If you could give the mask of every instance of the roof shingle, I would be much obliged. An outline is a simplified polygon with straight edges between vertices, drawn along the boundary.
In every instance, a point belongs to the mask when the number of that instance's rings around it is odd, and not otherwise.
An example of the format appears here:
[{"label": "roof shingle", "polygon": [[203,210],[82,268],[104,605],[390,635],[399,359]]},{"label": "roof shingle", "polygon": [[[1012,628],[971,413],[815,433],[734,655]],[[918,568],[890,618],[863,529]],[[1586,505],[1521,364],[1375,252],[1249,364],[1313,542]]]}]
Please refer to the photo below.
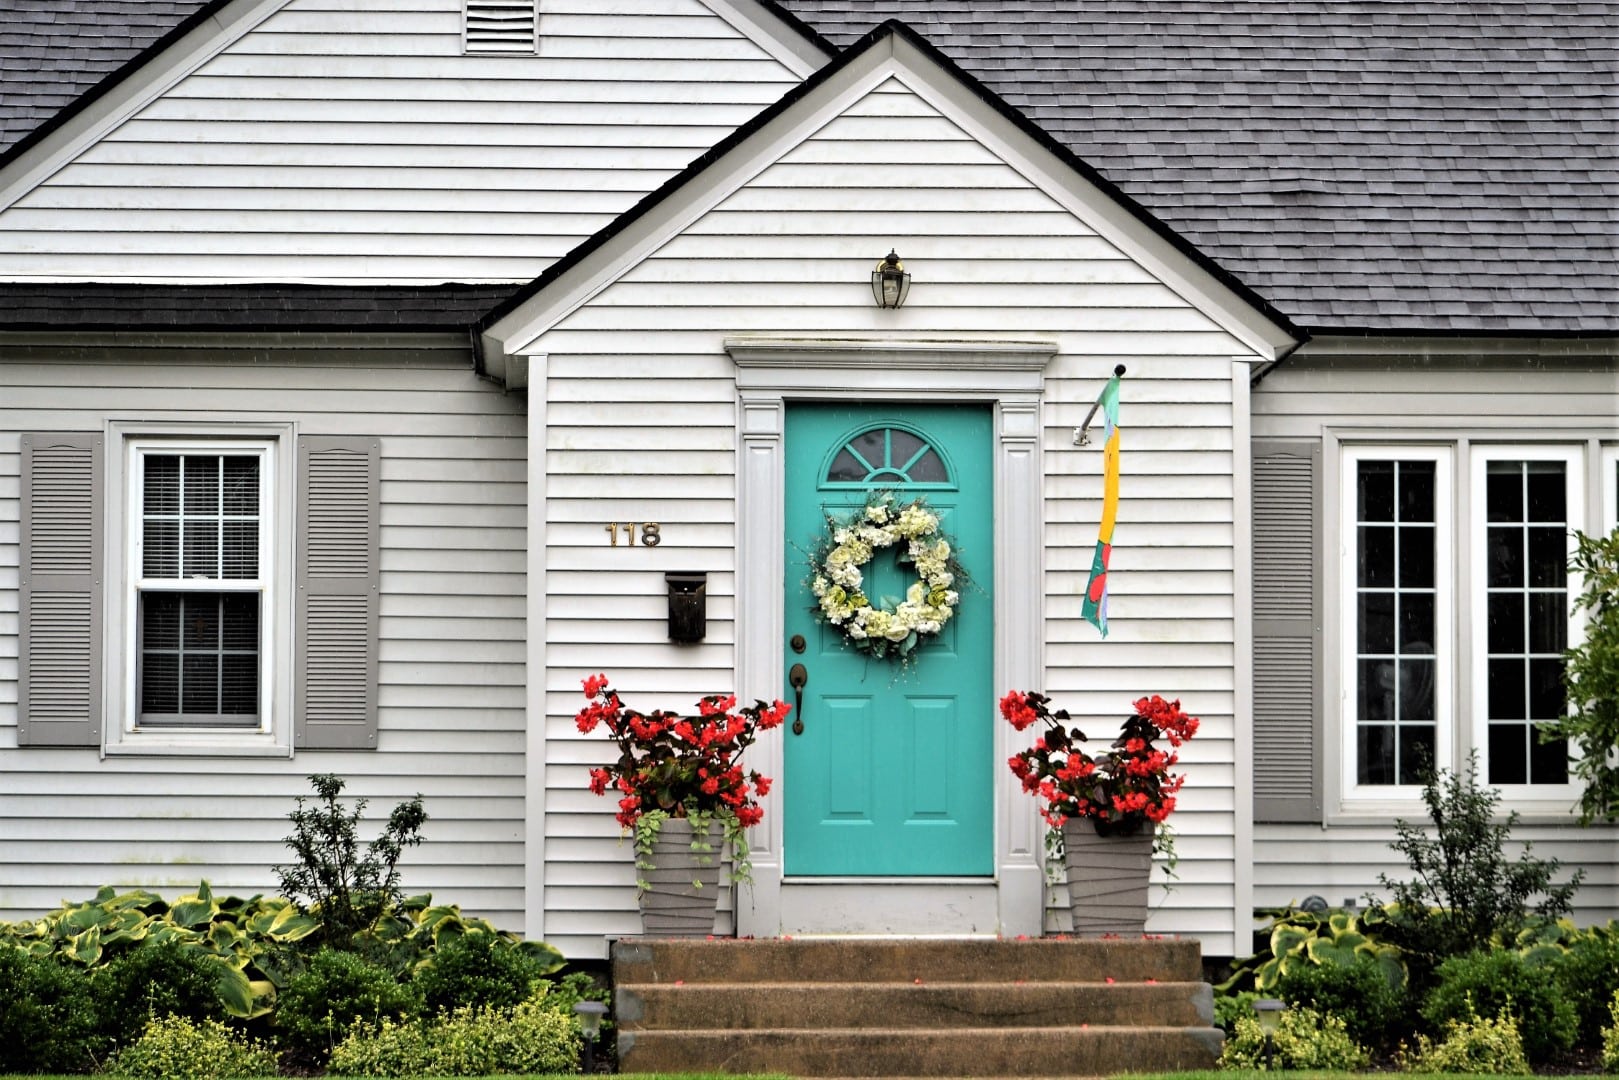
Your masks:
[{"label": "roof shingle", "polygon": [[[888,18],[902,20],[1299,325],[1320,330],[1392,332],[1619,333],[1619,104],[1615,95],[1617,0],[824,0],[775,0],[834,43],[845,46]],[[204,5],[198,0],[12,0],[0,14],[0,150],[14,142]]]}]

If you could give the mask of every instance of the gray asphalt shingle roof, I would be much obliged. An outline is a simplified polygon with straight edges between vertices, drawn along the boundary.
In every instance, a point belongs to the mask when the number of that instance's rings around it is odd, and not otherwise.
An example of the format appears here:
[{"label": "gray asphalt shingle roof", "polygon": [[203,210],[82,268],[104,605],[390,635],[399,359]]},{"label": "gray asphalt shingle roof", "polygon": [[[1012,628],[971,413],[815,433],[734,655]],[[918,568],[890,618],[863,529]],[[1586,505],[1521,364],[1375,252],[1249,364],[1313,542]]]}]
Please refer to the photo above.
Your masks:
[{"label": "gray asphalt shingle roof", "polygon": [[[1619,1],[1458,2],[1438,0],[778,0],[779,4],[841,47],[890,17],[900,19],[1301,326],[1321,330],[1562,333],[1619,332],[1615,237],[1619,232],[1619,105],[1615,92]],[[12,0],[0,20],[0,148],[99,79],[202,5],[178,0]]]},{"label": "gray asphalt shingle roof", "polygon": [[5,0],[0,5],[0,152],[5,150],[156,41],[204,5],[198,0]]}]

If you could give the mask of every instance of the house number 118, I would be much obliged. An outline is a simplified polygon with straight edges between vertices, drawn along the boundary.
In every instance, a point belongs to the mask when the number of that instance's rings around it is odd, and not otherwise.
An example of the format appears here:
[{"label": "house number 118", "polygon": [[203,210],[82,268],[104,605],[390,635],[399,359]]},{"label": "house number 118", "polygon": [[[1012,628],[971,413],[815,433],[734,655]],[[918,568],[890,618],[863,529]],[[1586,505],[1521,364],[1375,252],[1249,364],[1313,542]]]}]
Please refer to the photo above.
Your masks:
[{"label": "house number 118", "polygon": [[661,543],[661,525],[657,522],[634,523],[636,522],[621,523],[613,522],[604,527],[609,534],[611,546],[619,546],[619,529],[623,530],[626,546],[633,546],[636,542],[637,528],[640,532],[640,542],[643,546],[656,547]]}]

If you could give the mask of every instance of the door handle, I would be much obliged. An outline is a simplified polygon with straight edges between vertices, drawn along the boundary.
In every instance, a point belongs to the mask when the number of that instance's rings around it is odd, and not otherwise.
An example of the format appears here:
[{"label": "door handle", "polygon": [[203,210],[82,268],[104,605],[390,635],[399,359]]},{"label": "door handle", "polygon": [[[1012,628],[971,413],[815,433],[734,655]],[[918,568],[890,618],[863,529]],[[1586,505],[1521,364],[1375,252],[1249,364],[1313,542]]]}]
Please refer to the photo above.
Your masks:
[{"label": "door handle", "polygon": [[794,711],[795,719],[792,725],[792,730],[795,735],[801,735],[804,730],[802,715],[803,690],[808,680],[807,670],[802,663],[795,663],[789,671],[789,684],[794,691],[795,698]]}]

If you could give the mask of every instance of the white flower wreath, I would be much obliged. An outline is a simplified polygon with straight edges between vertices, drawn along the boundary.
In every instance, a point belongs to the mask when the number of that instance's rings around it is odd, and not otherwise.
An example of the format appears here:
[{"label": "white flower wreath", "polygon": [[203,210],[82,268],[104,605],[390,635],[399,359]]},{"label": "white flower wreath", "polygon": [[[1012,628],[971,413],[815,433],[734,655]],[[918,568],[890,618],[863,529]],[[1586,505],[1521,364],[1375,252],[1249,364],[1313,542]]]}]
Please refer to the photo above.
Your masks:
[{"label": "white flower wreath", "polygon": [[[923,637],[938,634],[957,608],[961,597],[956,587],[965,583],[965,572],[954,554],[950,540],[939,532],[939,518],[920,497],[903,506],[891,491],[872,492],[865,507],[843,520],[827,517],[829,531],[812,558],[812,590],[818,602],[816,617],[840,629],[854,648],[880,658],[893,655],[906,660]],[[904,540],[918,580],[909,586],[903,601],[884,599],[875,604],[864,593],[862,568],[880,551]]]}]

